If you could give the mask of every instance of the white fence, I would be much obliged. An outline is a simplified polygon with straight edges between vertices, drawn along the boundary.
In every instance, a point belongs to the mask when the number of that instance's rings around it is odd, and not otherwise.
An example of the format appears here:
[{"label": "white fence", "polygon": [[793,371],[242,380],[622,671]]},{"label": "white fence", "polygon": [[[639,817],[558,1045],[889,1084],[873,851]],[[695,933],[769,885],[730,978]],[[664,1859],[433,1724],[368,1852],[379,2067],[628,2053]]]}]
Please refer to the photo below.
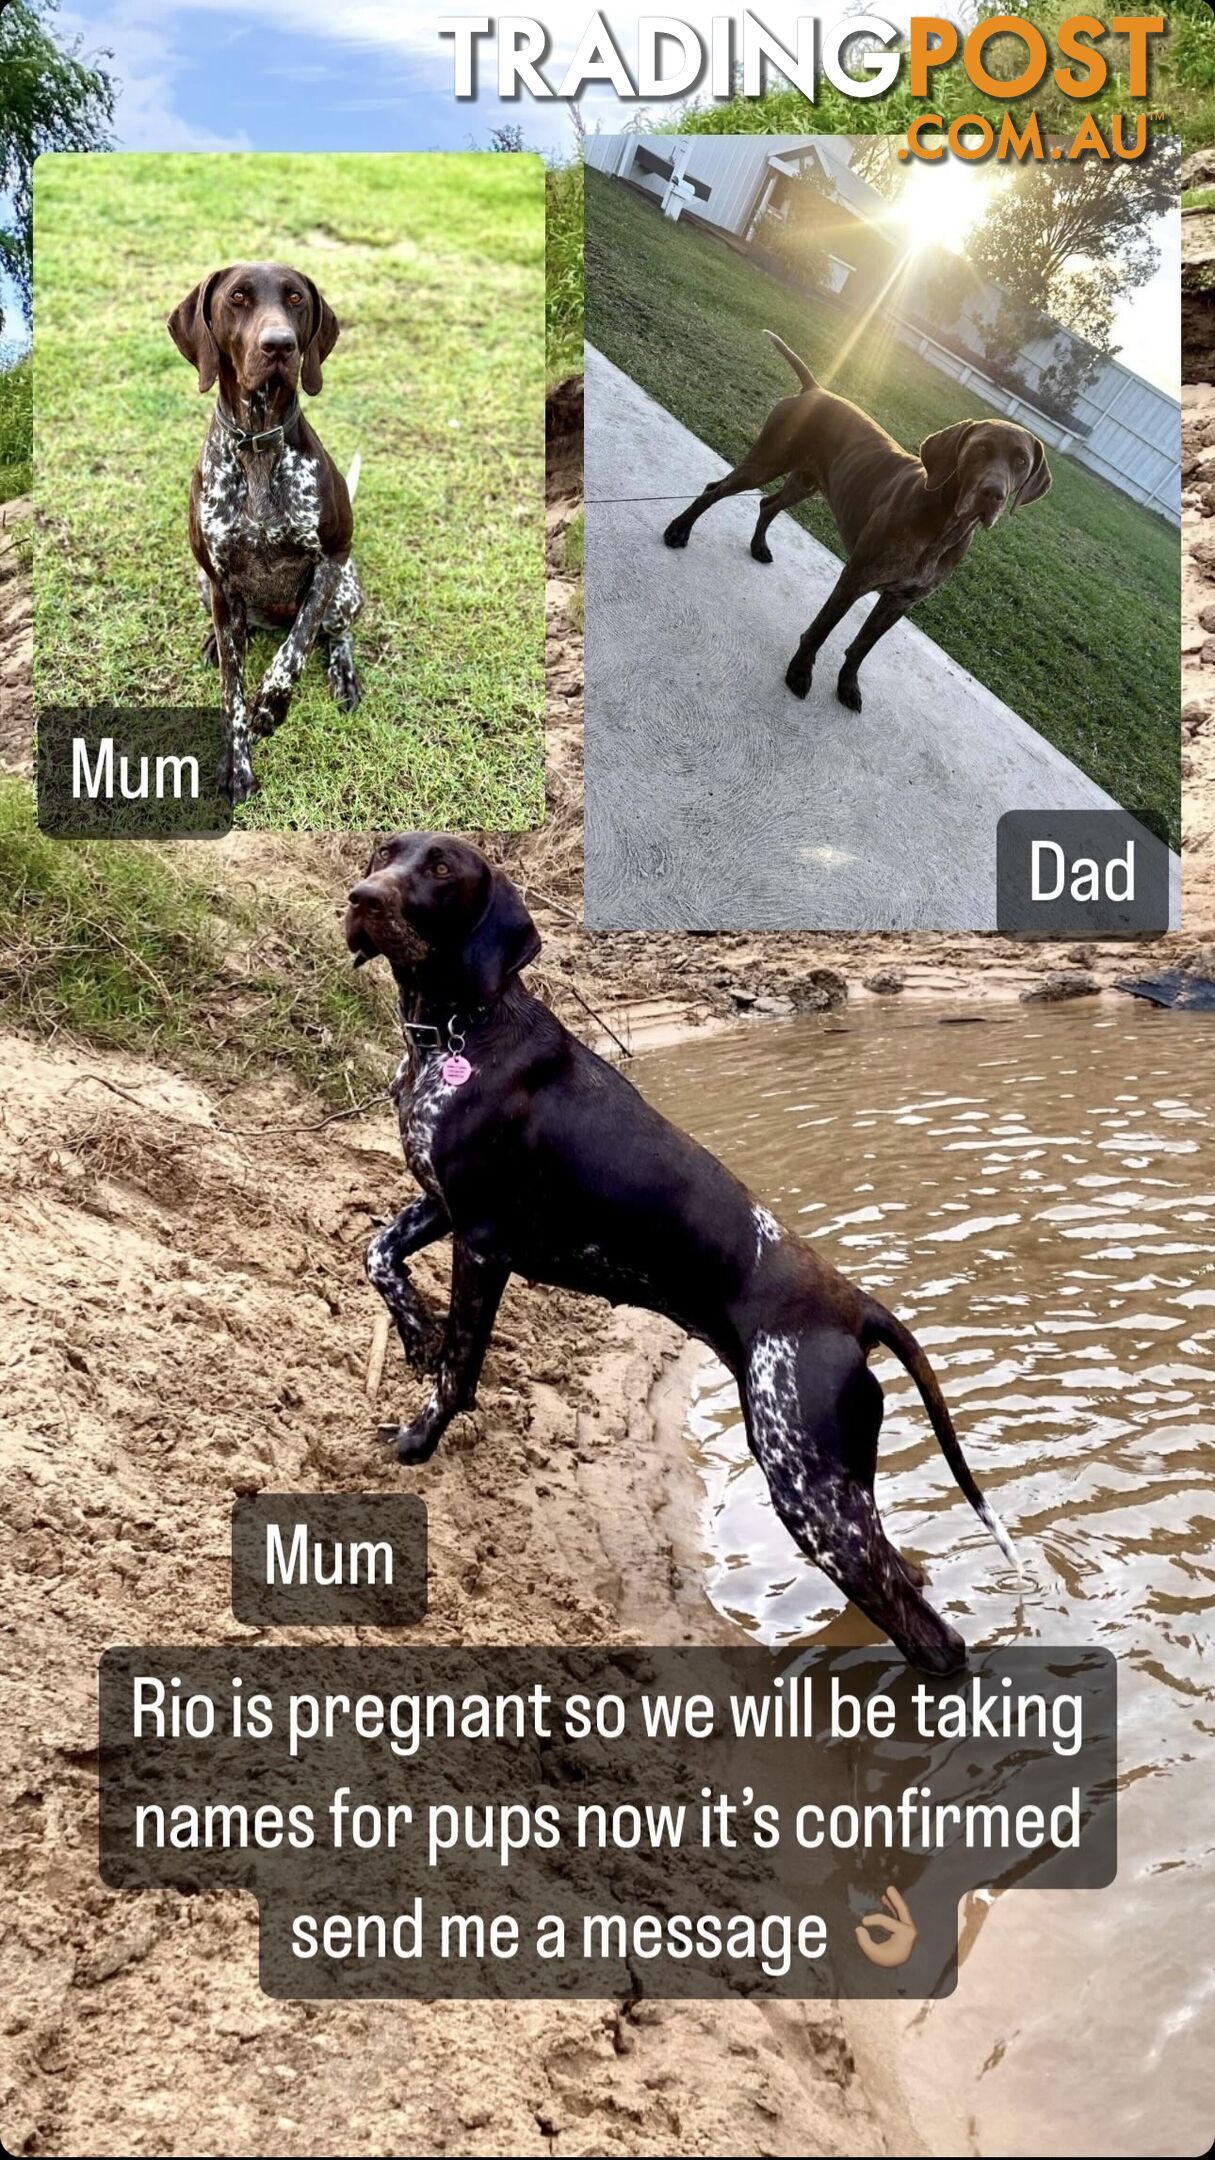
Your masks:
[{"label": "white fence", "polygon": [[[1125,493],[1178,524],[1180,520],[1180,401],[1114,360],[1102,360],[1087,385],[1072,401],[1072,417],[1081,426],[1071,429],[1057,419],[1036,427],[1035,431]],[[1065,330],[1053,327],[1046,335],[1026,341],[1014,357],[1012,366],[1031,394],[1021,398],[990,382],[978,354],[970,363],[926,336],[924,357],[957,379],[985,386],[982,394],[1001,410],[1035,411],[1032,392],[1045,369],[1066,359],[1075,342]],[[999,303],[1000,289],[986,280],[983,297],[964,307],[958,325],[965,342],[982,338],[984,323]]]},{"label": "white fence", "polygon": [[[916,327],[897,325],[899,339],[965,388],[972,385],[985,402],[1036,433],[1051,446],[1084,465],[1124,493],[1175,523],[1180,523],[1180,408],[1161,393],[1154,393],[1165,408],[1165,427],[1170,407],[1176,434],[1171,453],[1150,441],[1108,409],[1092,408],[1101,415],[1089,436],[1080,435],[1055,418],[1042,413],[1031,401],[992,381],[975,362],[969,362]],[[1124,370],[1103,370],[1125,376],[1132,386],[1151,392],[1153,388]],[[1081,397],[1078,407],[1090,402]]]}]

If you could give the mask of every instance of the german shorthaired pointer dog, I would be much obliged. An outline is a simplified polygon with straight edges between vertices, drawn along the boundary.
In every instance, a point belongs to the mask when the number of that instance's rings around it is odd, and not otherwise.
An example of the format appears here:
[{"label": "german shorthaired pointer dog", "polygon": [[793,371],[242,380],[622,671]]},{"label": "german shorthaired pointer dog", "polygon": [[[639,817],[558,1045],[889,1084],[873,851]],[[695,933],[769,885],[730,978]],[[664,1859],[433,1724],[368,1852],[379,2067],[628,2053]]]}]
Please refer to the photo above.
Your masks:
[{"label": "german shorthaired pointer dog", "polygon": [[834,589],[802,638],[784,680],[798,698],[807,697],[818,650],[858,599],[874,591],[881,596],[845,653],[836,695],[850,710],[862,710],[858,668],[877,642],[915,605],[946,582],[967,554],[978,527],[992,528],[1006,508],[1022,508],[1046,494],[1052,482],[1042,442],[1019,424],[966,420],[926,438],[917,456],[906,451],[858,406],[819,387],[809,368],[774,332],[766,332],[802,382],[802,393],[778,401],[745,459],[669,523],[663,537],[669,548],[685,548],[696,520],[718,501],[785,476],[782,486],[763,499],[750,547],[754,559],[767,565],[773,559],[765,536],[776,514],[819,492],[826,498],[848,554]]},{"label": "german shorthaired pointer dog", "polygon": [[[539,953],[539,937],[517,890],[472,846],[456,838],[422,833],[384,839],[349,898],[344,934],[357,964],[383,955],[396,977],[407,1050],[394,1084],[405,1157],[423,1193],[370,1243],[367,1274],[389,1308],[411,1366],[438,1374],[432,1398],[407,1427],[386,1429],[402,1461],[428,1460],[455,1413],[471,1407],[499,1302],[511,1274],[659,1312],[711,1346],[737,1380],[750,1444],[780,1517],[799,1546],[919,1667],[946,1673],[965,1663],[965,1645],[921,1597],[914,1572],[884,1536],[872,1491],[884,1398],[866,1358],[880,1344],[893,1351],[914,1379],[954,1478],[1013,1565],[1017,1556],[967,1468],[941,1389],[922,1349],[904,1325],[782,1227],[716,1159],[652,1109],[626,1079],[573,1037],[518,978]],[[441,1332],[410,1281],[409,1256],[449,1234],[454,1242],[450,1309]]]},{"label": "german shorthaired pointer dog", "polygon": [[[325,646],[329,687],[341,708],[353,711],[361,696],[350,634],[363,597],[350,551],[358,458],[344,480],[300,409],[298,390],[317,397],[322,389],[322,366],[340,334],[334,313],[310,279],[281,263],[259,262],[231,265],[206,276],[172,312],[167,327],[180,352],[196,367],[200,393],[219,385],[219,394],[190,488],[189,538],[213,624],[202,651],[220,670],[226,748],[219,784],[235,803],[245,799],[254,787],[250,738],[272,733],[285,719],[292,693],[318,635]],[[287,633],[265,674],[251,711],[245,701],[244,672],[248,629],[265,627]]]}]

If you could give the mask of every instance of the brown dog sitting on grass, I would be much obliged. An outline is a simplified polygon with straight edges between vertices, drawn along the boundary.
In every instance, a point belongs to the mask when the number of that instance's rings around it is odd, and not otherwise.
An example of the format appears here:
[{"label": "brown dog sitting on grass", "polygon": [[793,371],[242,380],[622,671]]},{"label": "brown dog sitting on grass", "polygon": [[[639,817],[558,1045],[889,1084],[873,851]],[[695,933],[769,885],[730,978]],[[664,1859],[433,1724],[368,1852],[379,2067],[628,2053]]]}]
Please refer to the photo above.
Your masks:
[{"label": "brown dog sitting on grass", "polygon": [[[252,738],[271,734],[285,719],[294,689],[317,641],[324,649],[329,687],[340,708],[351,712],[362,696],[351,640],[363,596],[351,552],[358,457],[344,478],[300,408],[299,391],[316,398],[323,388],[322,366],[340,335],[336,315],[310,278],[286,265],[248,261],[211,272],[176,306],[166,325],[177,348],[197,371],[199,391],[219,393],[190,485],[189,536],[211,622],[202,653],[219,668],[225,734],[219,786],[234,804],[253,792]],[[244,675],[249,631],[270,628],[283,638],[251,706],[246,703]]]},{"label": "brown dog sitting on grass", "polygon": [[762,501],[750,551],[761,564],[773,561],[765,535],[778,513],[819,492],[828,503],[848,555],[834,589],[802,638],[784,679],[797,697],[808,696],[817,651],[859,598],[876,591],[880,597],[846,652],[836,688],[841,702],[858,712],[863,704],[857,674],[864,658],[909,609],[944,584],[963,560],[979,527],[992,528],[1006,508],[1021,508],[1045,495],[1052,483],[1043,445],[1027,428],[1005,421],[963,420],[925,439],[917,456],[905,450],[858,406],[818,386],[810,369],[774,332],[766,332],[800,379],[803,389],[775,405],[751,450],[730,473],[710,485],[665,528],[664,541],[671,548],[686,547],[693,525],[714,503],[784,476],[783,485]]}]

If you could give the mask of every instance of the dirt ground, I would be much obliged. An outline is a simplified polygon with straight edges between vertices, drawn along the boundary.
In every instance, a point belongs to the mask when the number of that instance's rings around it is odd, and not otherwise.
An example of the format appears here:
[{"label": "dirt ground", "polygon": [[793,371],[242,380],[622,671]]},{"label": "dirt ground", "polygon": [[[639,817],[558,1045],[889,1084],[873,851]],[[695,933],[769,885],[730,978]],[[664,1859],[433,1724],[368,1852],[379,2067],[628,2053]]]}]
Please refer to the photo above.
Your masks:
[{"label": "dirt ground", "polygon": [[[359,1264],[370,1227],[408,1197],[394,1125],[385,1114],[312,1130],[321,1113],[281,1084],[218,1098],[173,1072],[131,1059],[6,1038],[0,1104],[0,1290],[4,1299],[0,1667],[8,1712],[0,1739],[0,1788],[11,1829],[0,1854],[0,2135],[10,2153],[823,2154],[911,2150],[888,2106],[872,2109],[834,2006],[280,2004],[258,1992],[255,1908],[238,1896],[113,1895],[98,1884],[95,1851],[95,1661],[107,1643],[251,1640],[229,1612],[229,1514],[234,1494],[257,1489],[422,1490],[430,1507],[433,1594],[425,1637],[443,1643],[707,1640],[721,1628],[700,1592],[691,1479],[676,1441],[687,1355],[667,1325],[564,1295],[513,1288],[505,1302],[475,1416],[459,1420],[431,1467],[407,1476],[381,1458],[373,1427],[414,1405],[417,1388],[391,1345],[377,1405],[364,1392],[375,1305]],[[1208,427],[1215,465],[1215,391],[1187,403],[1187,541],[1186,930],[1148,950],[1020,948],[996,938],[597,937],[579,930],[582,674],[563,537],[577,507],[576,391],[554,429],[549,608],[549,823],[506,848],[547,940],[537,979],[570,1023],[594,1034],[577,993],[640,1041],[672,1028],[873,995],[1018,996],[1064,974],[1091,990],[1127,972],[1190,960],[1215,971],[1215,773],[1210,714],[1215,638],[1199,618],[1215,601],[1202,457]],[[217,878],[307,884],[337,900],[364,842],[232,835],[211,856]],[[28,595],[0,584],[4,758],[20,769],[28,739]],[[441,1292],[442,1263],[421,1261],[422,1286]]]},{"label": "dirt ground", "polygon": [[[3,1803],[10,1830],[0,1862],[0,2132],[8,2152],[37,2154],[824,2153],[884,2150],[832,2006],[316,2005],[273,2002],[258,1993],[255,1907],[243,1896],[112,1895],[96,1879],[95,1662],[108,1643],[253,1640],[229,1612],[229,1516],[234,1494],[260,1489],[423,1490],[430,1509],[432,1603],[424,1638],[440,1643],[668,1641],[711,1636],[672,1467],[678,1337],[671,1327],[558,1294],[512,1289],[503,1307],[476,1416],[462,1419],[428,1471],[406,1474],[382,1458],[364,1386],[374,1307],[359,1261],[373,1219],[402,1200],[405,1183],[393,1121],[230,1136],[207,1093],[156,1067],[8,1040],[1,1134],[4,1442]],[[418,1389],[392,1349],[377,1414],[399,1414]],[[242,1122],[282,1110],[248,1097]],[[422,1261],[418,1279],[438,1291],[443,1270]]]}]

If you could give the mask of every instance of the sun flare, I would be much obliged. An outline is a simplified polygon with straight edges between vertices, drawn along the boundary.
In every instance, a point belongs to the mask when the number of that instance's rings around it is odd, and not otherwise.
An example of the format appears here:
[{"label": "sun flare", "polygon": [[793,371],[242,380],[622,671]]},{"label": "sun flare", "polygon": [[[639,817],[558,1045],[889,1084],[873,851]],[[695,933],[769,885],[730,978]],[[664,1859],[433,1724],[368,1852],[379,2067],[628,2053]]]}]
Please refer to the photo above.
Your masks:
[{"label": "sun flare", "polygon": [[954,253],[962,253],[971,228],[982,216],[991,198],[991,183],[973,169],[948,158],[937,165],[916,164],[909,173],[894,214],[903,231],[905,248],[912,254],[933,246],[943,247]]}]

